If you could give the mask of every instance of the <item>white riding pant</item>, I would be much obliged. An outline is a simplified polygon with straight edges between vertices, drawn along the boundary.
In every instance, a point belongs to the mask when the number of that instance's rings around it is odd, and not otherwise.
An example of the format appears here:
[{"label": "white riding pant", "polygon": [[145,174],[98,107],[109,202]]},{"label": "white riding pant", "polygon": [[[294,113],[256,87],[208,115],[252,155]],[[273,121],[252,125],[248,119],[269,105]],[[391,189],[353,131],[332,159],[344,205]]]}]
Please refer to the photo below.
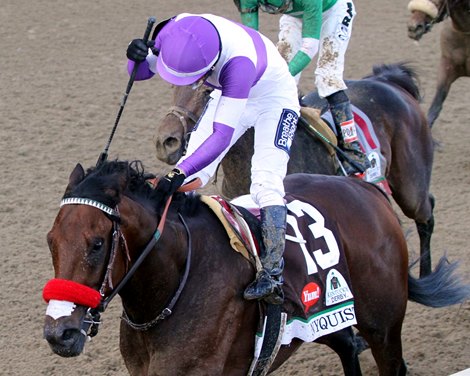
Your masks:
[{"label": "white riding pant", "polygon": [[[355,8],[352,1],[344,0],[338,0],[337,4],[322,14],[322,24],[319,45],[319,50],[315,74],[315,84],[319,94],[323,98],[341,90],[345,90],[347,87],[343,79],[345,57],[352,31],[353,20],[356,14]],[[287,57],[288,62],[293,58],[302,45],[302,19],[286,15],[281,15],[279,22],[280,29],[278,38],[280,42],[288,43],[290,52]],[[295,78],[298,85],[301,74],[300,72]]]},{"label": "white riding pant", "polygon": [[[229,145],[219,157],[202,170],[192,175],[188,179],[199,177],[205,186],[215,173],[218,165],[229,150],[236,142],[249,128],[254,127],[254,153],[251,159],[251,180],[250,193],[255,203],[260,207],[275,205],[285,205],[284,198],[285,193],[283,182],[287,172],[287,164],[289,160],[289,153],[275,145],[275,140],[279,140],[280,118],[286,118],[286,109],[289,119],[294,112],[296,123],[300,108],[297,97],[297,89],[295,85],[283,85],[283,90],[279,90],[264,83],[253,88],[242,116]],[[215,89],[211,95],[211,99],[190,138],[186,155],[190,155],[213,133],[213,121],[216,108],[222,91]],[[289,127],[288,134],[281,142],[287,143],[286,149],[290,149],[296,125]],[[289,75],[286,80],[293,80]],[[182,157],[181,162],[186,157]]]}]

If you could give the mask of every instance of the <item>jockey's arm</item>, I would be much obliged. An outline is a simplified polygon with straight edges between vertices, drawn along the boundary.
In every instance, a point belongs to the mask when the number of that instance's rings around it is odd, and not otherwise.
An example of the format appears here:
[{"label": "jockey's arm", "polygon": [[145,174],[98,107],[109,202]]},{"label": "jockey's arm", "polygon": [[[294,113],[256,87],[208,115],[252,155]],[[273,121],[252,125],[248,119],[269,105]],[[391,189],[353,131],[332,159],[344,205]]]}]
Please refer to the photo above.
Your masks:
[{"label": "jockey's arm", "polygon": [[222,68],[219,79],[222,89],[222,94],[218,103],[213,122],[213,133],[189,156],[177,166],[188,176],[200,171],[211,163],[223,152],[229,147],[235,130],[239,126],[239,122],[245,108],[248,96],[256,77],[256,69],[252,61],[245,57],[238,57],[231,60]]},{"label": "jockey's arm", "polygon": [[[156,70],[157,59],[157,55],[154,55],[152,51],[149,48],[149,52],[146,58],[146,60],[141,62],[138,67],[135,78],[137,81],[149,79],[153,77],[157,71]],[[129,75],[131,74],[133,70],[136,63],[129,59],[128,62],[127,67]]]},{"label": "jockey's arm", "polygon": [[258,0],[234,0],[235,3],[240,13],[242,23],[246,26],[250,27],[258,31],[259,27],[258,4]]},{"label": "jockey's arm", "polygon": [[302,20],[302,46],[289,63],[289,71],[294,76],[306,68],[309,63],[318,52],[319,48],[319,43],[322,21],[322,0],[312,0],[304,2],[304,6]]}]

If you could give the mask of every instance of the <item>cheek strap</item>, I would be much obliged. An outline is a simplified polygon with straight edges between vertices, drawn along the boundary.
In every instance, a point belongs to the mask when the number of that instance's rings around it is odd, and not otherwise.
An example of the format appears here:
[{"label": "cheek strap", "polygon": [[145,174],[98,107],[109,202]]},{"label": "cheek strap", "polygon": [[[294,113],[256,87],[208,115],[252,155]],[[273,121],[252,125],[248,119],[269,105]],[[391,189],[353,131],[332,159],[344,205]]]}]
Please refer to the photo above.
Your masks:
[{"label": "cheek strap", "polygon": [[43,298],[47,303],[52,299],[56,300],[67,301],[92,308],[96,308],[101,300],[101,296],[98,291],[79,283],[70,280],[60,279],[52,279],[45,284],[43,291]]}]

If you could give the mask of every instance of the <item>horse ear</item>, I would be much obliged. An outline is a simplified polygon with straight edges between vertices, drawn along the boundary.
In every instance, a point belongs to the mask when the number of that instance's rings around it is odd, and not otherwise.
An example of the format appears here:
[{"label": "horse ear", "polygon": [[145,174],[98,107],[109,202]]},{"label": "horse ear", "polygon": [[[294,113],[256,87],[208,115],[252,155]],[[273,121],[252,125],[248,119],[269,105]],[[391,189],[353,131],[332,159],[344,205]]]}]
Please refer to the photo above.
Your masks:
[{"label": "horse ear", "polygon": [[66,189],[66,193],[70,191],[75,187],[84,179],[85,173],[84,169],[80,163],[77,163],[77,164],[72,172],[69,177],[69,181],[68,185]]}]

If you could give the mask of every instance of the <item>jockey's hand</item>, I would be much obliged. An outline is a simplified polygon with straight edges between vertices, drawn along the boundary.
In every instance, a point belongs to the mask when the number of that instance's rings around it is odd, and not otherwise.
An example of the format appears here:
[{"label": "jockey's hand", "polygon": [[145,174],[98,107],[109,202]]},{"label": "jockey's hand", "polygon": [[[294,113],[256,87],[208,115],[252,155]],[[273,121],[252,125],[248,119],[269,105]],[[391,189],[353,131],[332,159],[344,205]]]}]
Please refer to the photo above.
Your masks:
[{"label": "jockey's hand", "polygon": [[135,62],[141,63],[145,60],[148,54],[148,49],[154,47],[155,41],[151,40],[146,43],[141,39],[134,39],[129,43],[126,54],[127,58]]},{"label": "jockey's hand", "polygon": [[155,189],[161,196],[162,202],[166,202],[169,197],[173,195],[176,191],[183,183],[186,177],[183,171],[177,168],[176,168],[161,178],[159,180]]}]

